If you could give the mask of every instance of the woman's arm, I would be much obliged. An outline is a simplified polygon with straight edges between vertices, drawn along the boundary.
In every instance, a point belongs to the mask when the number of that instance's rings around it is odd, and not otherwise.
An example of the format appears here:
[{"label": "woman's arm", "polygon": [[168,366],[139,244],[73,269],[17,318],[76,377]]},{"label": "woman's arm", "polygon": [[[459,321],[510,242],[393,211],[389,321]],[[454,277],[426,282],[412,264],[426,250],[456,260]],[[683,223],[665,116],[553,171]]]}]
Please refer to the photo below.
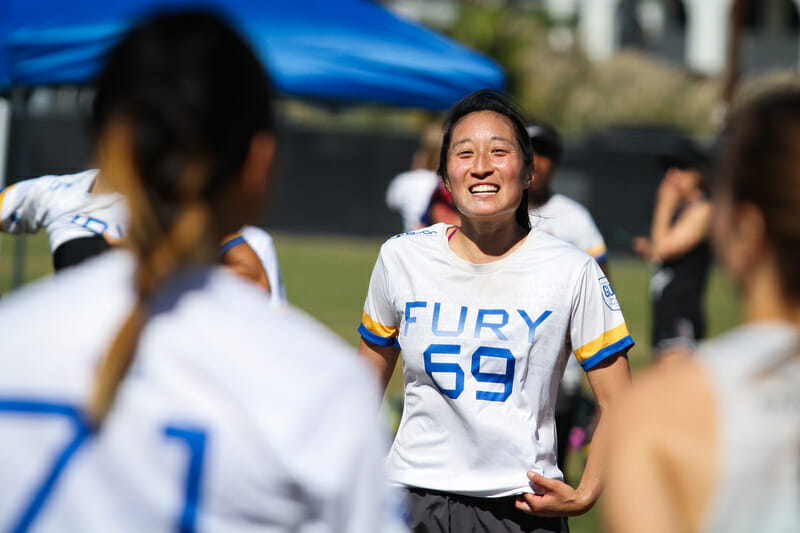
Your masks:
[{"label": "woman's arm", "polygon": [[587,372],[589,382],[597,399],[599,414],[597,427],[593,436],[588,458],[579,486],[575,488],[559,480],[546,478],[535,472],[528,472],[529,479],[545,491],[543,495],[527,494],[518,496],[517,508],[527,513],[542,516],[572,516],[582,514],[589,510],[597,500],[602,490],[603,463],[608,447],[608,410],[618,397],[627,391],[630,385],[630,373],[627,359],[623,352],[608,358],[603,362]]},{"label": "woman's arm", "polygon": [[362,338],[359,348],[360,353],[370,364],[375,369],[376,375],[380,379],[381,392],[383,393],[388,385],[397,362],[400,350],[397,346],[382,346],[369,342]]},{"label": "woman's arm", "polygon": [[674,220],[677,210],[685,200],[678,184],[677,175],[669,171],[658,188],[651,230],[648,254],[651,261],[664,261],[679,257],[689,251],[706,238],[709,230],[711,217],[711,207],[709,201],[701,199],[693,202],[685,208],[678,218]]},{"label": "woman's arm", "polygon": [[670,224],[671,215],[667,211],[657,212],[654,221],[650,253],[651,260],[664,261],[679,257],[690,251],[707,237],[711,219],[711,203],[705,200],[700,200],[687,207],[674,223]]}]

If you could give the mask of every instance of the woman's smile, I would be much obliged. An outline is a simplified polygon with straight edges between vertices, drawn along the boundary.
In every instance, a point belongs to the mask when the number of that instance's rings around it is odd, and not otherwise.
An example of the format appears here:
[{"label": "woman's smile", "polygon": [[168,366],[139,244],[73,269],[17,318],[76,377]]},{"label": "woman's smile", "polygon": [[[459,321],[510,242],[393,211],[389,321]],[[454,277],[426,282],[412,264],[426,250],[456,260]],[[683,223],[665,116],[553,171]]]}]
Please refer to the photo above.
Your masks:
[{"label": "woman's smile", "polygon": [[452,194],[454,203],[463,217],[481,217],[512,216],[521,199],[527,176],[521,152],[517,144],[512,123],[504,116],[493,111],[484,110],[466,115],[454,128],[451,147],[448,153],[448,186]]}]

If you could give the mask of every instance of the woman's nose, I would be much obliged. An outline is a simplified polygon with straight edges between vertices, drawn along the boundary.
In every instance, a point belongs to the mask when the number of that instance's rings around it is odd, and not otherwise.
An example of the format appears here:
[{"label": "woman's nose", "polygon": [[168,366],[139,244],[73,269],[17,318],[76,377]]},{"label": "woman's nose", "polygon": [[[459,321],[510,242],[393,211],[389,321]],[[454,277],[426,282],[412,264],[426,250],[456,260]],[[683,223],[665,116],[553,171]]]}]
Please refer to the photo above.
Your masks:
[{"label": "woman's nose", "polygon": [[492,171],[489,159],[489,154],[482,151],[478,151],[473,161],[472,174],[479,178],[483,178],[489,175]]}]

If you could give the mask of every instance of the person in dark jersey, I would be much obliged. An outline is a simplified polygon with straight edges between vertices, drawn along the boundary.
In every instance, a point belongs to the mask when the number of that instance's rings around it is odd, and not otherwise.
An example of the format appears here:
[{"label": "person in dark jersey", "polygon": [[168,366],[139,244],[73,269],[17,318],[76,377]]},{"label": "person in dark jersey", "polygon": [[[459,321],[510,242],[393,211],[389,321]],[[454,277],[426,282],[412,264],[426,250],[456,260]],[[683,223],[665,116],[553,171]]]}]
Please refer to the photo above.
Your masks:
[{"label": "person in dark jersey", "polygon": [[634,243],[635,250],[656,267],[650,282],[650,292],[652,304],[652,340],[653,356],[657,357],[693,348],[698,340],[705,336],[705,322],[702,300],[711,261],[711,254],[708,239],[711,217],[711,206],[708,196],[708,156],[694,144],[685,143],[674,153],[663,159],[667,170],[658,188],[650,238],[637,238]]}]

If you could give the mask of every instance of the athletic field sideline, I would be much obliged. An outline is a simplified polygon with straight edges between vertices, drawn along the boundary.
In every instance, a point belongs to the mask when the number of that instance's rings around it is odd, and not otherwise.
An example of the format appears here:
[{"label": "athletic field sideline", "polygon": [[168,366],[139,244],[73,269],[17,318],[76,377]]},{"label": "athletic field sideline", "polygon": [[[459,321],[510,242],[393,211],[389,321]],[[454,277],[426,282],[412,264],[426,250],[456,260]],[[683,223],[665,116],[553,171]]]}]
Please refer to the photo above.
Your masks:
[{"label": "athletic field sideline", "polygon": [[[339,236],[310,236],[281,233],[273,233],[275,243],[289,300],[325,324],[354,346],[358,345],[359,337],[357,332],[372,267],[377,256],[382,240]],[[637,344],[628,355],[634,373],[647,365],[649,360],[649,326],[650,314],[647,291],[649,267],[633,257],[616,257],[611,255],[609,260],[610,276],[631,333]],[[708,331],[713,336],[732,327],[739,319],[739,304],[730,284],[715,267],[712,271],[705,301]],[[51,274],[52,270],[46,235],[42,234],[25,238],[25,280],[29,282],[43,276]],[[10,288],[15,237],[4,235],[0,239],[0,293],[5,295]],[[590,513],[570,519],[571,533],[601,533],[598,505]],[[402,396],[399,372],[395,372],[388,393],[397,404]],[[582,465],[580,457],[571,457],[568,465],[572,479],[578,479]]]}]

